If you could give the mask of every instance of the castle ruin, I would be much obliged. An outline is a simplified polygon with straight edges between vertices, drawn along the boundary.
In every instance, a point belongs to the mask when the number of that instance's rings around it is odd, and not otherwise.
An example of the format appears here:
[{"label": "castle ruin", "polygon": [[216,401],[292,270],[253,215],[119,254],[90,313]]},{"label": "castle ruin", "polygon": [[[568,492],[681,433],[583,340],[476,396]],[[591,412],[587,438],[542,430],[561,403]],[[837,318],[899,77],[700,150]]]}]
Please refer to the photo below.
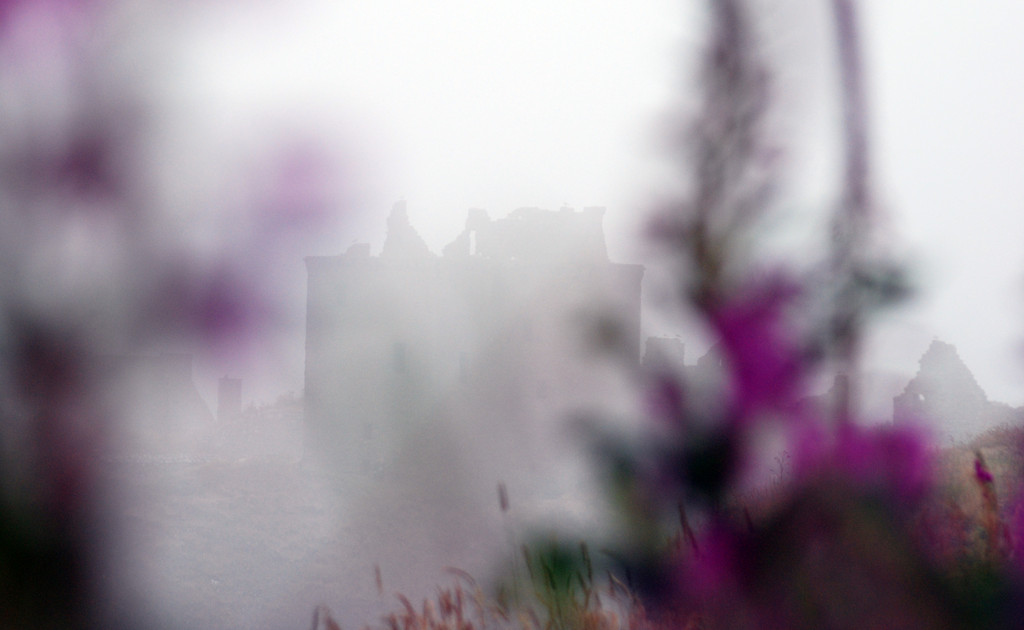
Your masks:
[{"label": "castle ruin", "polygon": [[609,261],[602,226],[604,208],[551,211],[523,207],[496,221],[483,210],[469,210],[464,230],[438,255],[431,252],[411,224],[403,202],[399,202],[387,218],[387,236],[379,255],[371,257],[368,245],[356,245],[340,256],[307,257],[308,282],[305,381],[305,410],[310,446],[332,445],[332,468],[365,473],[386,469],[393,461],[403,434],[428,431],[441,418],[469,408],[498,434],[510,425],[527,425],[538,418],[564,415],[602,390],[593,355],[595,346],[604,346],[634,362],[639,362],[641,266]]}]

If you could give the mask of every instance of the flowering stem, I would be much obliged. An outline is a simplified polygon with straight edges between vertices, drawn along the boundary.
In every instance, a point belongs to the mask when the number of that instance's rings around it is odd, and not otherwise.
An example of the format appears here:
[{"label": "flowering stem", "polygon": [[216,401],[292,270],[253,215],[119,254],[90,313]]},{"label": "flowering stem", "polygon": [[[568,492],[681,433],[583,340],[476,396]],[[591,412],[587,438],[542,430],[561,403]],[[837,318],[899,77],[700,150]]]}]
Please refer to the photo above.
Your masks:
[{"label": "flowering stem", "polygon": [[870,201],[867,138],[867,120],[863,86],[863,74],[857,28],[854,0],[832,0],[836,31],[844,126],[845,172],[841,206],[834,219],[832,270],[839,290],[834,311],[833,336],[837,373],[846,375],[845,383],[839,388],[836,412],[838,421],[846,423],[852,416],[856,393],[855,388],[859,342],[860,317],[857,290],[852,281],[857,269],[855,257],[864,248]]}]

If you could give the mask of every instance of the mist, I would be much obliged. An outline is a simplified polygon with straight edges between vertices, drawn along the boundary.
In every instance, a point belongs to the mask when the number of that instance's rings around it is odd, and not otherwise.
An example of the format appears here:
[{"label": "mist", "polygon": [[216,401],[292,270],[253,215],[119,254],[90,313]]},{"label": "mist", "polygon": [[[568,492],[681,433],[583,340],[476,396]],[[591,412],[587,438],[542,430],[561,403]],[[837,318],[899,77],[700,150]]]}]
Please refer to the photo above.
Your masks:
[{"label": "mist", "polygon": [[[324,2],[98,3],[56,1],[0,4],[0,331],[4,510],[44,531],[32,549],[48,559],[16,595],[31,603],[9,617],[17,622],[40,616],[81,627],[234,628],[303,627],[320,605],[346,628],[375,623],[396,605],[396,592],[418,601],[452,578],[452,566],[489,585],[503,577],[530,536],[566,531],[613,541],[622,534],[593,453],[608,435],[629,444],[651,408],[651,374],[684,374],[702,387],[686,404],[712,410],[725,391],[721,336],[684,305],[692,294],[655,218],[699,186],[675,161],[695,141],[683,131],[700,110],[698,63],[709,18],[704,6],[651,0],[625,8],[606,4],[530,2],[484,7],[395,1],[360,8]],[[1010,168],[1024,141],[1017,114],[1024,89],[1006,71],[1020,10],[971,9],[971,21],[933,10],[931,29],[909,28],[921,16],[868,1],[862,13],[876,204],[871,247],[906,267],[913,297],[883,311],[863,337],[858,374],[816,373],[806,399],[830,410],[853,382],[865,425],[882,425],[904,412],[928,417],[939,443],[962,443],[1020,417],[1019,247],[1021,188]],[[752,222],[742,268],[778,261],[802,274],[824,265],[842,178],[841,114],[827,11],[797,0],[761,6],[763,56],[775,69],[766,126],[772,141],[773,214]],[[772,444],[749,477],[755,486],[771,476]],[[66,603],[67,618],[38,612],[53,598]]]}]

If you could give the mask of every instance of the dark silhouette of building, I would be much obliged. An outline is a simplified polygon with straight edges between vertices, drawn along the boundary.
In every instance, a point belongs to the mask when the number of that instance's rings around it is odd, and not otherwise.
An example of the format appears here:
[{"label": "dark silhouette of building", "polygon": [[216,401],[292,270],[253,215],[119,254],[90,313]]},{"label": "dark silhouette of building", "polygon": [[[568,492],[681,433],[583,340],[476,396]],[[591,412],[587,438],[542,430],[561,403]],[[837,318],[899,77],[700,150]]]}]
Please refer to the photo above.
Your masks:
[{"label": "dark silhouette of building", "polygon": [[403,435],[429,432],[433,423],[457,407],[472,408],[480,424],[526,423],[567,412],[591,395],[596,384],[594,350],[598,346],[639,361],[641,265],[610,263],[605,246],[602,208],[552,211],[522,208],[499,220],[491,220],[484,210],[470,210],[463,231],[438,256],[431,252],[410,223],[404,203],[399,202],[388,217],[386,239],[379,256],[371,256],[368,245],[354,246],[341,256],[307,257],[308,285],[305,380],[305,414],[312,445],[330,445],[336,467],[354,472],[387,468]]},{"label": "dark silhouette of building", "polygon": [[897,421],[908,419],[927,420],[941,433],[958,441],[964,441],[998,425],[1020,421],[1021,413],[1005,404],[990,401],[958,354],[955,346],[935,339],[920,359],[918,372],[901,393],[893,399],[894,417]]}]

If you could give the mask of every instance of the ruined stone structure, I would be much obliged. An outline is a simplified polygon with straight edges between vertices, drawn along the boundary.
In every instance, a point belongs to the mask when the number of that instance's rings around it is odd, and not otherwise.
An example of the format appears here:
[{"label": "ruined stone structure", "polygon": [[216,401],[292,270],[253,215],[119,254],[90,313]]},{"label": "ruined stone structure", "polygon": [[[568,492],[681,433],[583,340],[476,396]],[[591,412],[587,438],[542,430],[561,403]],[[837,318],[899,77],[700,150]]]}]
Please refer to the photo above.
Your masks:
[{"label": "ruined stone structure", "polygon": [[908,383],[903,392],[893,399],[895,421],[921,419],[928,421],[940,434],[958,441],[967,440],[994,426],[1020,420],[1020,412],[1004,404],[990,401],[952,345],[935,339],[921,358],[917,375]]},{"label": "ruined stone structure", "polygon": [[438,255],[432,253],[411,225],[403,203],[397,203],[388,218],[386,240],[379,256],[371,256],[368,245],[356,245],[340,256],[307,257],[308,285],[305,381],[305,413],[311,445],[330,445],[334,467],[353,472],[387,469],[404,438],[428,434],[439,419],[470,408],[482,425],[529,423],[539,416],[563,414],[598,388],[592,354],[597,341],[639,361],[641,266],[609,262],[605,245],[601,208],[553,211],[520,208],[501,220],[491,220],[483,210],[470,210],[463,232]]}]

